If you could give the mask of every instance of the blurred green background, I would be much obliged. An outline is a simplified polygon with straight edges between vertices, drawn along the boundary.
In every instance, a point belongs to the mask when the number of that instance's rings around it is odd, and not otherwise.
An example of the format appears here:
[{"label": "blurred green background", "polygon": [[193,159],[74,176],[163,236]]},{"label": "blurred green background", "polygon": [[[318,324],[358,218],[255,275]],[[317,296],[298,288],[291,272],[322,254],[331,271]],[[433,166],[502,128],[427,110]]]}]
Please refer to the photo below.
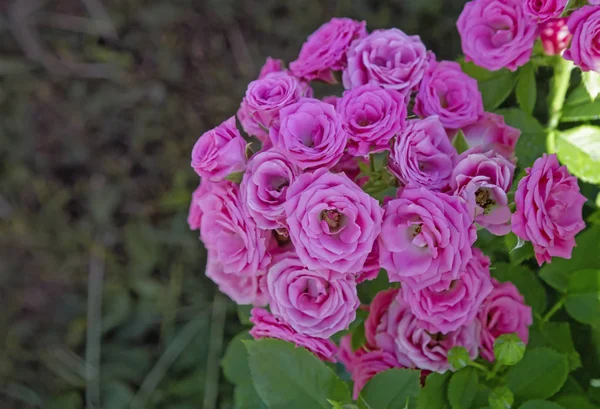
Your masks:
[{"label": "blurred green background", "polygon": [[461,49],[454,23],[465,1],[451,0],[285,0],[1,0],[0,13],[0,408],[74,409],[86,407],[121,408],[211,409],[232,407],[232,389],[219,373],[223,346],[240,328],[235,305],[216,293],[213,284],[203,276],[205,253],[196,232],[189,232],[186,222],[189,197],[199,180],[189,166],[189,152],[199,135],[235,113],[248,82],[254,79],[267,56],[293,60],[306,36],[334,15],[366,20],[370,29],[396,26],[411,34],[420,34],[425,43],[442,58],[455,58]]}]

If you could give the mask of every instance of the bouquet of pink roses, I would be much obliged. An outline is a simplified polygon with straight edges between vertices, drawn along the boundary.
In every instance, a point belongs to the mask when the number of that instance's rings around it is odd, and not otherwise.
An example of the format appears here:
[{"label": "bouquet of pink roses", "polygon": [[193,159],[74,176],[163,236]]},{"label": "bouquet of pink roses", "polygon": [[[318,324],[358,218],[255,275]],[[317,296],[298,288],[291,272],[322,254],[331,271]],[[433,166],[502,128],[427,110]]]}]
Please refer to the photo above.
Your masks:
[{"label": "bouquet of pink roses", "polygon": [[[562,292],[555,306],[545,312],[546,290],[531,270],[556,258],[571,259],[576,235],[586,227],[581,214],[586,199],[580,192],[577,180],[558,159],[584,180],[597,182],[600,166],[590,171],[558,145],[579,138],[578,129],[560,130],[573,62],[586,71],[600,70],[600,6],[586,6],[573,12],[567,20],[559,17],[577,6],[566,1],[475,0],[467,4],[457,23],[465,55],[463,62],[439,61],[417,37],[395,28],[368,32],[365,23],[336,17],[312,34],[286,70],[282,61],[269,58],[255,81],[250,83],[236,116],[200,136],[192,151],[192,167],[202,179],[193,196],[188,221],[191,229],[197,229],[208,252],[206,275],[237,304],[252,306],[250,336],[282,340],[245,341],[248,352],[227,352],[224,371],[241,392],[235,396],[239,407],[309,408],[318,407],[412,408],[475,407],[510,408],[516,398],[526,408],[555,408],[533,405],[554,395],[563,385],[570,369],[563,354],[576,353],[568,333],[569,346],[543,341],[551,317],[570,299],[570,293],[556,286],[557,276],[540,274],[548,284]],[[536,71],[554,67],[547,130],[533,116],[536,105]],[[337,83],[340,79],[345,90],[340,96],[315,97],[310,82]],[[232,354],[249,360],[248,384],[236,376]],[[592,104],[600,89],[598,78],[585,74],[584,85]],[[540,324],[534,348],[523,357],[534,318]],[[344,381],[331,368],[348,375],[353,382],[352,400]],[[496,109],[509,104],[513,89],[519,108]],[[551,154],[538,142],[540,135],[547,139]],[[596,133],[593,147],[598,153],[600,133]],[[599,313],[597,301],[587,306]]]}]

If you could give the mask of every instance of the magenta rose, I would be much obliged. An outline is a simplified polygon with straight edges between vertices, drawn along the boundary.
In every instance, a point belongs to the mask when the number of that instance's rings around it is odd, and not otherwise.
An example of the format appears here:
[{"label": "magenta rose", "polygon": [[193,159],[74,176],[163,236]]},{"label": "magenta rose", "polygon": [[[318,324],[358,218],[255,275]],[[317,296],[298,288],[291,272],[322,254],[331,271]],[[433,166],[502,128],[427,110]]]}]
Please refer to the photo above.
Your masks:
[{"label": "magenta rose", "polygon": [[353,156],[348,153],[344,153],[339,162],[334,165],[330,170],[333,173],[342,173],[346,174],[349,178],[359,186],[363,186],[369,179],[369,177],[361,174],[360,164],[364,165],[368,165],[368,160],[363,157],[357,157]]},{"label": "magenta rose", "polygon": [[525,0],[523,4],[523,8],[526,15],[540,22],[542,22],[559,17],[563,12],[569,0]]},{"label": "magenta rose", "polygon": [[348,51],[348,65],[343,73],[343,84],[346,89],[351,89],[369,83],[374,83],[385,88],[399,91],[404,95],[408,95],[420,82],[427,67],[428,59],[427,49],[418,36],[409,36],[399,29],[393,28],[385,30],[375,30],[368,36],[353,43]]},{"label": "magenta rose", "polygon": [[476,122],[461,129],[470,148],[478,148],[484,152],[489,150],[493,150],[502,155],[513,162],[515,161],[515,148],[520,134],[520,130],[506,125],[503,116],[486,112]]},{"label": "magenta rose", "polygon": [[508,192],[512,184],[515,166],[503,156],[492,151],[481,153],[475,147],[474,151],[470,150],[461,155],[461,159],[454,169],[451,180],[451,188],[455,195],[462,197],[467,203],[477,223],[495,235],[507,235],[510,231],[511,211],[509,207]]},{"label": "magenta rose", "polygon": [[274,59],[271,57],[267,57],[266,61],[259,73],[258,79],[261,79],[272,73],[284,71],[284,64],[282,60],[278,59]]},{"label": "magenta rose", "polygon": [[507,282],[501,283],[492,278],[494,288],[487,298],[484,302],[478,315],[478,319],[481,325],[481,341],[480,352],[482,357],[491,362],[495,360],[493,349],[494,341],[500,336],[504,334],[516,333],[519,338],[525,343],[528,343],[529,333],[528,327],[533,323],[531,308],[524,303],[523,297],[511,282]]},{"label": "magenta rose", "polygon": [[569,31],[573,36],[570,46],[564,53],[562,57],[573,62],[584,71],[593,71],[600,72],[600,48],[598,44],[600,43],[600,7],[596,6],[584,6],[572,13],[569,17],[567,22]]},{"label": "magenta rose", "polygon": [[289,161],[285,154],[273,149],[269,149],[258,153],[250,158],[240,186],[241,200],[245,203],[250,214],[260,229],[273,229],[286,227],[284,205],[286,200],[288,187],[296,178],[301,173],[299,169]]},{"label": "magenta rose", "polygon": [[376,200],[364,192],[345,175],[328,173],[326,169],[320,169],[312,173],[307,173],[298,177],[288,189],[285,210],[291,240],[301,261],[310,269],[326,269],[344,273],[359,273],[365,262],[381,229],[381,222],[383,211]]},{"label": "magenta rose", "polygon": [[470,323],[475,318],[482,303],[492,290],[492,284],[489,270],[490,260],[479,249],[473,248],[473,256],[469,261],[463,274],[457,279],[452,282],[447,290],[437,291],[429,287],[420,290],[414,291],[407,287],[402,287],[402,295],[405,301],[410,307],[413,314],[424,323],[425,328],[430,332],[446,334]]},{"label": "magenta rose", "polygon": [[299,54],[298,59],[290,63],[290,70],[296,76],[310,81],[315,80],[320,80],[329,83],[335,83],[335,79],[333,75],[333,71],[341,71],[346,65],[346,52],[353,40],[367,36],[366,26],[366,22],[358,22],[348,18],[333,18],[327,23],[321,26],[318,30],[308,37],[307,41],[303,45]]},{"label": "magenta rose", "polygon": [[246,143],[236,128],[235,117],[232,117],[227,120],[217,127],[203,134],[194,145],[191,157],[192,157],[191,165],[198,175],[203,178],[213,181],[218,181],[223,179],[231,173],[243,171],[245,167],[246,160],[245,151]]},{"label": "magenta rose", "polygon": [[545,262],[551,262],[552,257],[570,258],[572,250],[575,245],[575,235],[585,228],[585,224],[582,218],[582,209],[586,199],[580,192],[576,178],[570,174],[565,166],[560,166],[556,155],[545,155],[537,159],[531,168],[526,169],[527,175],[520,180],[515,196],[516,210],[512,217],[512,231],[519,237],[532,243],[537,261],[540,266]]},{"label": "magenta rose", "polygon": [[508,67],[512,72],[529,61],[537,34],[537,24],[528,16],[524,13],[522,0],[474,0],[467,3],[457,21],[457,27],[461,38],[462,46],[466,61],[473,61],[475,64],[493,71]]},{"label": "magenta rose", "polygon": [[557,18],[546,21],[540,25],[540,37],[545,54],[550,55],[560,55],[568,46],[572,37],[569,31],[566,18]]},{"label": "magenta rose", "polygon": [[337,105],[337,110],[341,118],[343,127],[349,135],[348,152],[355,156],[365,156],[372,152],[379,152],[389,149],[389,141],[404,128],[407,114],[407,110],[404,98],[395,91],[384,89],[374,84],[367,84],[344,92],[343,96]]},{"label": "magenta rose", "polygon": [[371,251],[367,257],[364,265],[360,272],[356,277],[357,285],[365,281],[369,281],[374,279],[378,277],[381,268],[379,262],[379,246],[376,240]]},{"label": "magenta rose", "polygon": [[394,355],[400,366],[408,368],[418,368],[443,373],[450,369],[447,357],[450,350],[456,346],[461,346],[467,349],[471,359],[475,359],[478,354],[478,349],[480,342],[480,326],[477,320],[446,334],[429,332],[423,322],[418,319],[411,311],[410,306],[399,296],[390,304],[386,313],[382,317],[377,326],[375,338],[378,348]]},{"label": "magenta rose", "polygon": [[420,84],[415,103],[414,112],[421,117],[426,117],[434,115],[438,115],[440,121],[445,128],[458,129],[475,122],[484,111],[482,98],[478,88],[477,81],[464,73],[458,63],[450,61],[432,61]]},{"label": "magenta rose", "polygon": [[384,317],[387,313],[390,306],[399,293],[399,289],[392,288],[378,292],[369,306],[369,314],[365,322],[365,336],[368,349],[377,349],[377,341],[376,337],[378,332],[378,328]]},{"label": "magenta rose", "polygon": [[358,363],[360,356],[364,355],[367,351],[364,347],[360,347],[355,352],[352,347],[351,333],[343,336],[340,340],[340,344],[338,354],[338,361],[342,363],[350,374],[352,373],[356,364]]},{"label": "magenta rose", "polygon": [[421,188],[406,188],[400,198],[389,201],[386,205],[380,236],[378,240],[381,266],[386,269],[391,282],[400,282],[416,291],[432,285],[432,290],[439,291],[447,289],[452,281],[460,277],[472,255],[471,247],[477,238],[472,216],[468,212],[466,204],[459,198]]},{"label": "magenta rose", "polygon": [[210,181],[203,181],[193,192],[188,214],[187,220],[190,230],[199,230],[203,214],[199,204],[205,194],[210,191]]},{"label": "magenta rose", "polygon": [[340,119],[332,105],[312,98],[304,98],[298,102],[284,108],[280,112],[280,120],[275,122],[274,126],[270,129],[270,137],[274,146],[281,150],[290,160],[303,170],[310,170],[320,168],[329,168],[336,164],[342,156],[347,142],[348,136],[342,128]]},{"label": "magenta rose", "polygon": [[389,169],[399,180],[403,185],[412,186],[424,186],[432,190],[441,190],[448,185],[457,156],[456,151],[452,145],[442,124],[436,115],[420,120],[411,120],[407,122],[407,127],[398,136],[392,146],[389,159]]},{"label": "magenta rose", "polygon": [[356,311],[360,303],[357,294],[356,283],[352,275],[344,275],[326,270],[315,271],[306,268],[298,258],[292,253],[283,256],[270,267],[267,276],[267,286],[270,298],[270,309],[274,316],[282,319],[299,333],[321,338],[327,338],[339,331],[347,329],[349,325],[356,317]]},{"label": "magenta rose", "polygon": [[201,216],[199,222],[201,239],[208,250],[212,252],[219,262],[224,273],[251,276],[263,273],[271,258],[267,251],[267,247],[270,233],[258,228],[252,219],[248,215],[240,201],[238,186],[228,180],[217,183],[211,183],[208,190],[197,202]]},{"label": "magenta rose", "polygon": [[383,372],[390,369],[400,367],[400,366],[393,354],[380,350],[365,352],[357,358],[351,373],[353,384],[353,399],[358,400],[361,391],[369,380],[379,373]]},{"label": "magenta rose", "polygon": [[255,339],[270,338],[279,339],[293,343],[298,347],[302,347],[307,349],[323,361],[336,362],[337,347],[331,340],[312,337],[307,335],[300,334],[293,330],[288,324],[272,315],[264,309],[260,308],[252,308],[251,313],[250,322],[255,324],[249,332]]},{"label": "magenta rose", "polygon": [[249,275],[233,273],[226,273],[218,256],[214,251],[209,251],[207,256],[206,275],[209,278],[218,286],[219,290],[228,296],[235,302],[240,305],[246,305],[251,304],[257,306],[265,306],[268,302],[268,295],[265,290],[266,286],[263,281],[266,280],[264,273],[256,275]]}]

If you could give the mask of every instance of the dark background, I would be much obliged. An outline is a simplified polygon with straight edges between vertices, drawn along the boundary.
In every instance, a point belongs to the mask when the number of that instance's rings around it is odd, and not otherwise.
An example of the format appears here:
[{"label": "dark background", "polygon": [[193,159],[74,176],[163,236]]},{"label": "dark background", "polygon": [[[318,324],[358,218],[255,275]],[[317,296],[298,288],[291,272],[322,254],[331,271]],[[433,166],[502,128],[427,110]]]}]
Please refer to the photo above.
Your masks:
[{"label": "dark background", "polygon": [[[282,0],[0,0],[0,408],[82,408],[87,397],[108,409],[132,408],[207,409],[232,407],[231,388],[218,373],[222,345],[241,329],[234,304],[216,295],[213,284],[203,276],[205,254],[196,232],[188,231],[186,219],[190,195],[199,180],[189,166],[191,147],[201,134],[235,113],[248,82],[254,79],[267,56],[293,60],[307,35],[334,15],[366,20],[369,29],[395,27],[420,36],[439,58],[454,59],[461,50],[455,23],[464,0],[348,0],[344,1]],[[99,358],[100,376],[95,375]]]}]

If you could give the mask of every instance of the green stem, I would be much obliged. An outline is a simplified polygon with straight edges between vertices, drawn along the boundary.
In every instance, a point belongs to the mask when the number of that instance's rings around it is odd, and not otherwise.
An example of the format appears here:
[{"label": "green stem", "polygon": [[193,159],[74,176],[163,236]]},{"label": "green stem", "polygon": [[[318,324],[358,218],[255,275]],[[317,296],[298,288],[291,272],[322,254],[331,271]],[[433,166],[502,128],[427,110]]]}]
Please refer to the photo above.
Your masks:
[{"label": "green stem", "polygon": [[548,128],[552,130],[556,128],[560,120],[562,108],[564,103],[570,80],[571,72],[574,66],[572,62],[564,59],[560,56],[557,56],[554,65],[554,75],[551,82],[549,101],[549,115]]},{"label": "green stem", "polygon": [[493,367],[491,373],[490,371],[486,377],[487,381],[488,380],[495,378],[498,373],[502,367],[504,365],[500,364],[499,360],[496,360]]},{"label": "green stem", "polygon": [[472,361],[467,364],[470,366],[480,370],[486,374],[486,375],[490,373],[490,371],[488,368],[478,362]]},{"label": "green stem", "polygon": [[545,323],[549,321],[552,316],[559,310],[561,309],[564,304],[566,300],[566,296],[564,294],[549,311],[543,316],[542,321],[543,322]]},{"label": "green stem", "polygon": [[370,170],[373,175],[375,172],[375,156],[374,154],[370,154],[369,156],[369,160]]}]

